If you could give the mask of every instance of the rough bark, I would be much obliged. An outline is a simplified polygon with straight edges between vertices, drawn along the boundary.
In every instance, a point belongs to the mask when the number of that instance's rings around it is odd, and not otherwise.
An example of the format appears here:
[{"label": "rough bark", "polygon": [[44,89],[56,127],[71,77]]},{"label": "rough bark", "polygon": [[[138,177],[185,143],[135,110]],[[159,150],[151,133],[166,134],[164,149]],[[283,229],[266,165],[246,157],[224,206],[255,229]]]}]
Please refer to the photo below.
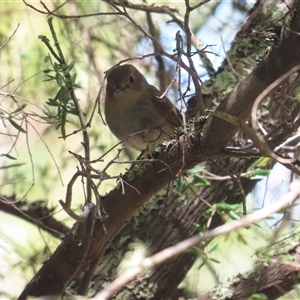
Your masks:
[{"label": "rough bark", "polygon": [[69,231],[69,228],[61,222],[57,221],[52,215],[52,210],[46,207],[45,203],[42,201],[37,201],[33,203],[28,204],[28,202],[26,201],[13,202],[17,199],[3,197],[1,196],[0,206],[0,210],[25,220],[31,223],[48,232],[55,237],[59,238],[63,237],[64,234]]},{"label": "rough bark", "polygon": [[[95,290],[99,290],[114,279],[117,275],[117,267],[124,257],[125,253],[131,249],[133,243],[138,242],[144,243],[147,248],[147,255],[153,254],[190,236],[197,233],[193,223],[195,222],[201,225],[205,226],[208,220],[204,217],[204,213],[208,208],[207,204],[198,199],[193,192],[187,188],[182,194],[169,194],[166,200],[164,196],[156,197],[136,214],[128,226],[122,230],[113,244],[115,249],[122,249],[118,250],[109,249],[97,270],[97,276],[93,279]],[[113,298],[118,299],[142,299],[146,298],[153,299],[169,299],[172,295],[178,285],[184,278],[186,274],[195,261],[196,257],[190,254],[184,254],[160,266],[150,273],[143,276],[142,282],[138,279],[130,284]],[[212,205],[217,202],[236,203],[240,203],[243,197],[236,183],[230,180],[213,182],[211,186],[200,189],[195,192]],[[245,160],[230,159],[230,167],[234,167],[237,172],[243,170],[245,166]],[[245,178],[242,183],[246,193],[252,189],[256,182]],[[208,166],[210,171],[221,175],[226,173],[215,165]],[[210,229],[222,224],[222,220],[217,214],[212,223]]]},{"label": "rough bark", "polygon": [[[256,268],[253,272],[238,276],[229,282],[214,289],[205,295],[197,298],[199,300],[205,300],[222,299],[231,300],[229,299],[239,300],[248,299],[253,294],[264,294],[270,300],[276,299],[293,289],[294,285],[300,282],[298,274],[300,270],[300,248],[298,243],[294,248],[290,249],[289,252],[272,257],[272,261],[270,265],[262,264]],[[294,255],[294,259],[291,261],[284,261],[284,255]]]},{"label": "rough bark", "polygon": [[[98,275],[94,278],[96,291],[102,288],[108,283],[112,281],[117,275],[116,269],[126,252],[130,250],[130,245],[137,239],[147,244],[148,256],[187,237],[197,232],[191,224],[195,222],[201,225],[205,225],[207,221],[203,216],[207,206],[193,194],[185,191],[182,195],[170,195],[163,203],[161,198],[153,199],[154,203],[144,207],[120,233],[113,244],[116,249],[123,249],[116,252],[109,250],[104,258],[97,271]],[[123,289],[115,298],[120,299],[146,298],[165,299],[170,298],[195,260],[192,255],[182,255],[158,268],[143,277],[143,283],[138,279]],[[264,126],[270,130],[291,122],[296,118],[293,112],[299,111],[299,102],[283,96],[279,99],[274,96],[267,106],[269,124],[265,121]],[[228,52],[229,56],[239,53],[237,60],[248,61],[256,56],[261,46],[257,44],[254,50],[252,42],[247,50],[243,48],[244,52],[237,50],[242,48],[245,37],[265,19],[262,9],[262,1],[252,11],[247,21],[242,27],[235,40],[232,51]],[[236,183],[229,180],[225,182],[212,182],[211,186],[196,190],[198,195],[212,205],[218,202],[239,203],[243,198]],[[238,174],[252,164],[252,159],[246,159],[233,158],[226,160],[227,170],[233,170]],[[251,191],[256,182],[244,179],[242,183],[245,194]],[[228,175],[216,165],[207,165],[208,170],[212,173],[220,175]],[[212,220],[211,229],[223,223],[218,216]],[[222,68],[222,79],[225,72],[233,72],[226,63]],[[271,142],[274,146],[282,142],[282,136]],[[288,107],[288,113],[283,110],[282,105]],[[293,129],[289,132],[285,131],[283,136],[288,136]],[[215,91],[213,83],[209,88]],[[240,146],[237,138],[234,144]],[[243,53],[247,53],[248,57],[243,57]],[[246,137],[240,137],[243,143]],[[214,82],[219,81],[218,75]],[[233,62],[237,61],[233,58]]]},{"label": "rough bark", "polygon": [[[175,175],[181,170],[181,174],[198,164],[221,153],[228,142],[237,132],[237,128],[215,117],[210,117],[203,128],[202,136],[195,136],[186,156],[184,167],[180,158],[182,151],[179,146],[174,147],[170,150],[161,152],[152,163],[137,164],[123,177],[134,189],[125,185],[125,194],[122,193],[122,189],[118,187],[109,193],[103,200],[103,205],[109,217],[105,222],[106,234],[102,222],[95,220],[92,214],[84,223],[76,223],[63,242],[39,271],[24,290],[18,299],[25,299],[29,295],[35,296],[48,295],[59,295],[70,278],[74,279],[94,261],[103,255],[109,244],[108,237],[113,240],[129,221],[137,210],[159,191],[174,179]],[[288,37],[282,40],[280,45],[274,47],[264,59],[230,94],[219,106],[217,110],[226,112],[245,121],[249,116],[253,103],[258,95],[271,83],[293,67],[300,64],[300,37],[291,33]],[[190,216],[195,213],[192,206],[185,211],[177,211],[173,208],[178,217],[191,223]],[[300,31],[300,8],[298,4],[291,28],[296,32]],[[180,222],[174,224],[175,235],[187,236],[193,232],[190,225],[190,232],[186,227],[182,235]],[[170,275],[169,266],[164,266],[164,272],[156,275],[158,280]],[[167,297],[168,289],[164,292],[160,290],[155,296],[157,299]],[[169,214],[159,215],[162,220]],[[186,260],[192,260],[192,257],[185,257]],[[211,193],[218,192],[212,189]],[[175,274],[174,269],[170,274]],[[182,274],[177,280],[181,280]],[[198,214],[203,212],[197,210]],[[214,195],[216,200],[218,195]],[[166,286],[161,283],[161,287]]]}]

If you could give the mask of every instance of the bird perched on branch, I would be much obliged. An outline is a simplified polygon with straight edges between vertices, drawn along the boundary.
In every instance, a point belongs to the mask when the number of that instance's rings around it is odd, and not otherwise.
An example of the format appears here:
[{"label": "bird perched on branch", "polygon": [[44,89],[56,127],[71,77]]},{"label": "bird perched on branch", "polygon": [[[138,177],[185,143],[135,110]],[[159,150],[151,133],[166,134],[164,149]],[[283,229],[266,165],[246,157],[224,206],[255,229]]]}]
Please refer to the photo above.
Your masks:
[{"label": "bird perched on branch", "polygon": [[108,74],[107,79],[105,106],[105,113],[106,121],[113,134],[127,146],[141,151],[146,149],[149,144],[161,144],[164,140],[173,136],[175,128],[182,125],[182,116],[179,111],[166,96],[161,97],[162,93],[156,88],[148,83],[145,77],[131,64],[126,64],[112,69]]}]

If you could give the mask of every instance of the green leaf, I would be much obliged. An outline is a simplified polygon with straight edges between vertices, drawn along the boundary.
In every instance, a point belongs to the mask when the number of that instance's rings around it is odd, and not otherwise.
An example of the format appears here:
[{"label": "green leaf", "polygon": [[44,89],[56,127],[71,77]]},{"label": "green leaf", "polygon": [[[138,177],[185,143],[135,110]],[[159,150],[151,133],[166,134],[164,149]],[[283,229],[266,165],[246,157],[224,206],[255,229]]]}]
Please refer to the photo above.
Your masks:
[{"label": "green leaf", "polygon": [[58,85],[58,86],[62,87],[63,86],[63,82],[61,77],[59,73],[56,73],[56,81]]},{"label": "green leaf", "polygon": [[63,65],[61,68],[64,74],[68,74],[72,69],[74,67],[75,61],[74,59],[69,65]]},{"label": "green leaf", "polygon": [[14,121],[10,118],[8,118],[8,120],[11,124],[13,126],[19,131],[23,133],[26,133],[26,130],[24,129]]},{"label": "green leaf", "polygon": [[212,253],[213,252],[217,249],[218,245],[218,243],[216,243],[211,246],[213,247],[210,247],[209,251],[208,249],[208,254]]},{"label": "green leaf", "polygon": [[55,101],[47,101],[46,104],[50,106],[55,106],[55,107],[59,106],[59,103]]},{"label": "green leaf", "polygon": [[46,74],[47,74],[51,72],[53,72],[55,71],[51,69],[47,69],[42,72]]},{"label": "green leaf", "polygon": [[[261,228],[261,226],[259,224],[255,223],[251,224],[259,228]],[[267,219],[269,219],[268,217]]]},{"label": "green leaf", "polygon": [[49,74],[45,75],[50,79],[46,80],[48,79],[44,80],[45,81],[56,80],[56,77],[51,75],[47,75]]},{"label": "green leaf", "polygon": [[44,58],[44,63],[46,63],[50,61],[50,56],[49,55]]},{"label": "green leaf", "polygon": [[206,258],[199,266],[198,269],[199,270],[206,264],[207,260]]},{"label": "green leaf", "polygon": [[256,169],[261,168],[265,166],[269,163],[271,159],[267,157],[262,157],[258,159],[250,166],[249,166],[247,170],[250,171],[252,171]]},{"label": "green leaf", "polygon": [[67,113],[64,109],[62,112],[61,125],[61,133],[63,138],[65,138],[66,134],[66,130],[65,129],[66,121]]},{"label": "green leaf", "polygon": [[55,70],[58,70],[62,67],[56,62],[54,62],[53,66]]},{"label": "green leaf", "polygon": [[229,204],[222,202],[224,203],[217,203],[213,205],[215,209],[219,212],[227,212],[227,213],[231,211],[235,211],[239,209],[240,208],[240,204]]},{"label": "green leaf", "polygon": [[27,105],[28,104],[23,104],[21,105],[15,110],[10,114],[13,114],[17,113],[23,110]]},{"label": "green leaf", "polygon": [[65,104],[67,104],[69,99],[66,87],[64,86],[60,88],[53,100],[53,101],[57,101],[57,100],[62,103]]},{"label": "green leaf", "polygon": [[249,178],[252,179],[260,179],[265,177],[269,175],[271,171],[272,170],[266,169],[258,169],[254,170],[252,174],[251,174]]},{"label": "green leaf", "polygon": [[51,123],[53,121],[54,117],[53,116],[50,116],[46,117],[40,117],[41,119],[48,123]]},{"label": "green leaf", "polygon": [[71,83],[71,84],[73,87],[82,89],[82,86],[81,85],[74,82],[75,83]]},{"label": "green leaf", "polygon": [[194,228],[199,232],[197,233],[202,233],[206,231],[207,230],[205,226],[202,226],[197,223],[193,223]]},{"label": "green leaf", "polygon": [[185,180],[180,177],[176,182],[177,187],[176,185],[176,187],[177,193],[181,193],[185,191],[187,187],[187,185],[186,180]]},{"label": "green leaf", "polygon": [[52,79],[46,79],[41,82],[46,82],[54,80]]},{"label": "green leaf", "polygon": [[219,265],[220,261],[213,258],[209,258],[209,260],[215,263],[218,263]]},{"label": "green leaf", "polygon": [[231,219],[234,220],[239,220],[240,219],[240,215],[235,212],[236,211],[230,210],[228,213]]},{"label": "green leaf", "polygon": [[198,166],[196,167],[195,167],[187,172],[189,173],[187,174],[197,174],[202,172],[205,168],[204,166]]},{"label": "green leaf", "polygon": [[195,255],[199,255],[199,254],[204,252],[198,247],[195,246],[191,248],[186,251],[188,254]]},{"label": "green leaf", "polygon": [[16,160],[16,158],[8,154],[2,154],[2,156],[7,157],[9,159]]},{"label": "green leaf", "polygon": [[202,178],[196,175],[193,180],[195,186],[198,187],[210,186],[212,184],[207,180]]},{"label": "green leaf", "polygon": [[51,114],[51,111],[45,108],[44,110],[43,108],[43,112],[46,116],[45,117],[41,116],[42,119],[48,122],[51,119],[55,118],[55,114],[54,116],[52,112]]},{"label": "green leaf", "polygon": [[206,210],[203,215],[206,219],[210,217],[213,210],[211,209],[213,208],[210,208],[206,209]]},{"label": "green leaf", "polygon": [[265,294],[261,293],[255,293],[251,295],[247,300],[268,300],[268,298]]},{"label": "green leaf", "polygon": [[74,83],[75,83],[77,77],[77,73],[74,73],[71,78],[71,82]]},{"label": "green leaf", "polygon": [[78,116],[78,111],[75,109],[67,109],[67,112],[73,115]]}]

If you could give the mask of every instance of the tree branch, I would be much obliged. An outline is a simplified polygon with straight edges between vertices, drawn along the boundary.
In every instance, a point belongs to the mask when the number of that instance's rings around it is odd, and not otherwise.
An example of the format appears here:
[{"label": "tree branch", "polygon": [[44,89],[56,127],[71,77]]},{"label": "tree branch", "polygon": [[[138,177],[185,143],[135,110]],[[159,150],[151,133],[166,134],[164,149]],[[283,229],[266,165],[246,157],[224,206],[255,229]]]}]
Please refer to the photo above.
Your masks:
[{"label": "tree branch", "polygon": [[[273,256],[271,264],[267,266],[263,263],[255,268],[255,271],[247,274],[240,275],[223,285],[216,287],[206,294],[197,298],[199,300],[204,300],[223,299],[225,290],[230,292],[232,296],[230,297],[226,296],[226,299],[247,299],[254,294],[264,294],[268,300],[272,300],[277,299],[285,294],[294,288],[295,284],[300,283],[300,280],[298,275],[300,270],[300,245],[298,244],[285,253]],[[284,260],[284,256],[288,256],[294,255],[294,259],[288,262]]]},{"label": "tree branch", "polygon": [[[70,277],[74,278],[93,261],[104,253],[108,243],[102,223],[96,221],[92,242],[88,238],[92,216],[84,222],[75,225],[65,240],[57,249],[51,257],[43,266],[22,293],[19,299],[24,299],[29,295],[59,295]],[[293,67],[300,64],[300,41],[298,36],[290,34],[286,39],[282,40],[281,44],[273,49],[248,77],[244,79],[220,105],[217,111],[223,111],[242,120],[246,120],[249,116],[255,99],[273,82]],[[133,215],[146,201],[169,183],[173,178],[163,164],[157,161],[151,164],[147,163],[139,166],[134,165],[124,178],[135,188],[126,187],[125,194],[122,193],[122,189],[118,187],[109,193],[103,202],[104,208],[110,217],[104,222],[109,236],[112,241]],[[170,166],[171,170],[175,175],[179,170],[183,172],[221,152],[228,142],[238,130],[236,127],[216,117],[211,116],[203,128],[202,137],[196,134],[186,153],[185,163],[182,167],[180,157],[182,150],[179,144],[162,152],[156,158],[163,161]],[[300,7],[298,5],[291,30],[300,31]],[[86,254],[86,260],[81,264],[83,254]],[[90,248],[85,249],[89,244]],[[140,194],[136,193],[137,189]]]}]

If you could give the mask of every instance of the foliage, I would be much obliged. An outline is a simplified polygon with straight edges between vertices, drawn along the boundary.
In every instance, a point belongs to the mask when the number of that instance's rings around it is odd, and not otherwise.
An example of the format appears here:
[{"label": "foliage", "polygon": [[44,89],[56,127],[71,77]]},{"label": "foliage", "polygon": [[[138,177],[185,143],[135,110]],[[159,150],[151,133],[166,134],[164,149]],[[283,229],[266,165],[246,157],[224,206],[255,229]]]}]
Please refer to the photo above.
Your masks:
[{"label": "foliage", "polygon": [[[84,226],[82,210],[90,202],[96,203],[98,209],[88,232],[91,237],[99,230],[106,235],[105,248],[108,243],[115,252],[110,261],[107,278],[95,278],[96,286],[105,286],[117,273],[118,265],[128,265],[121,259],[139,251],[136,245],[144,243],[143,254],[151,255],[194,234],[202,235],[218,225],[243,220],[247,193],[257,181],[268,178],[275,161],[288,155],[289,137],[295,130],[283,131],[296,119],[298,80],[297,75],[291,74],[255,115],[261,131],[266,130],[263,137],[268,143],[259,143],[260,132],[241,117],[240,131],[230,140],[231,149],[209,149],[199,165],[190,163],[189,151],[197,144],[200,148],[206,141],[202,130],[209,121],[214,109],[225,103],[235,90],[271,51],[269,47],[281,45],[282,40],[290,35],[290,21],[293,15],[275,1],[258,10],[255,28],[235,36],[243,21],[252,22],[246,17],[252,5],[246,1],[205,1],[201,3],[187,2],[166,2],[165,5],[114,1],[50,3],[24,3],[5,3],[1,8],[0,50],[1,56],[0,100],[1,136],[1,203],[15,208],[17,229],[6,231],[15,219],[5,218],[6,227],[0,227],[0,234],[4,242],[9,234],[9,249],[21,262],[7,259],[6,268],[19,271],[26,280],[25,284],[42,265],[42,260],[51,255],[61,240],[62,233],[56,225],[43,224],[45,218],[71,228],[75,218],[78,223],[73,228],[72,234]],[[113,66],[124,62],[135,63],[150,82],[167,93],[183,114],[193,105],[192,98],[206,117],[200,120],[195,109],[195,119],[181,129],[182,155],[174,164],[180,162],[178,169],[167,163],[175,148],[172,144],[166,143],[148,156],[144,153],[135,160],[137,153],[127,149],[116,149],[117,142],[108,130],[102,116],[106,71]],[[194,247],[188,251],[189,259],[201,258],[191,271],[202,274],[218,273],[226,262],[222,254],[233,245],[235,251],[241,247],[253,252],[263,244],[268,250],[262,250],[257,260],[271,265],[273,253],[265,237],[273,234],[263,222],[256,226],[229,234]],[[125,228],[118,241],[116,235],[124,226],[125,222],[118,225],[117,221],[109,228],[111,214],[106,212],[105,194],[113,188],[112,193],[142,195],[159,186],[159,174],[171,170],[168,186],[144,205],[137,203],[130,229]],[[160,163],[164,167],[149,181],[145,179],[143,188],[139,190],[134,182]],[[19,230],[27,232],[26,251],[16,243]],[[142,279],[145,289],[141,293],[153,293],[150,272]],[[156,240],[150,226],[163,226],[165,238]],[[285,230],[285,222],[293,210],[285,210],[281,212],[283,220],[274,231]],[[286,99],[279,113],[271,105],[281,99]],[[285,249],[283,260],[292,262],[297,258]],[[83,240],[77,241],[85,252],[93,241],[92,237],[86,245]],[[264,293],[253,293],[249,299],[266,299]],[[22,220],[38,222],[34,228],[24,226]],[[73,282],[74,293],[80,289],[81,278]],[[255,233],[260,237],[254,246],[248,239],[255,239]],[[248,130],[258,139],[249,142]],[[296,163],[284,163],[295,172]],[[98,272],[105,274],[105,260]],[[205,205],[201,214],[195,206]],[[34,245],[29,237],[42,241]],[[230,273],[235,271],[234,263],[230,263]],[[136,283],[132,283],[132,290],[140,286]],[[6,296],[9,291],[2,290],[1,295]],[[212,203],[206,201],[210,196],[214,199]],[[182,285],[191,280],[189,275]],[[200,155],[195,152],[195,162]],[[187,220],[187,230],[182,224]],[[124,215],[129,207],[123,207]],[[134,230],[142,232],[140,237]],[[234,153],[237,148],[242,154]],[[257,209],[257,202],[251,205]],[[11,213],[7,208],[0,209]]]}]

